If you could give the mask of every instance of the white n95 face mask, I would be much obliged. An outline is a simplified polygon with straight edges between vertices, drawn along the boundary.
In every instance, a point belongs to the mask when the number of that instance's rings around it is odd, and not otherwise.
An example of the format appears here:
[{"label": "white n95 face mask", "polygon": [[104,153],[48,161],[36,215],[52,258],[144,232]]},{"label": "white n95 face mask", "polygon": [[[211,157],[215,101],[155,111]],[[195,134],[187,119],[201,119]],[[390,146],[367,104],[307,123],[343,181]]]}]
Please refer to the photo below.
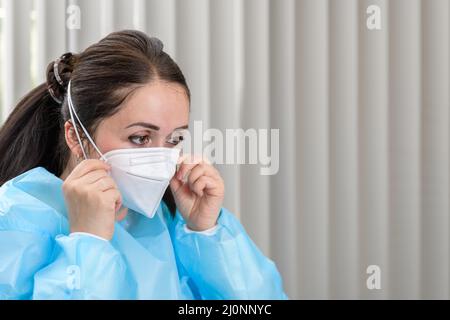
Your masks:
[{"label": "white n95 face mask", "polygon": [[102,154],[94,142],[81,122],[72,103],[71,94],[71,82],[69,81],[67,92],[69,111],[76,135],[81,147],[85,159],[88,159],[75,124],[75,118],[77,119],[84,133],[97,152],[99,153],[101,159],[111,165],[110,175],[116,183],[122,195],[122,202],[126,207],[151,218],[155,215],[159,206],[161,200],[168,186],[171,179],[175,175],[177,162],[180,155],[180,149],[174,148],[140,148],[118,149]]},{"label": "white n95 face mask", "polygon": [[122,195],[124,205],[129,208],[146,216],[152,218],[155,214],[166,189],[175,173],[180,150],[171,148],[133,148],[131,149],[117,149],[104,154],[105,159],[111,166],[111,176],[116,183]]}]

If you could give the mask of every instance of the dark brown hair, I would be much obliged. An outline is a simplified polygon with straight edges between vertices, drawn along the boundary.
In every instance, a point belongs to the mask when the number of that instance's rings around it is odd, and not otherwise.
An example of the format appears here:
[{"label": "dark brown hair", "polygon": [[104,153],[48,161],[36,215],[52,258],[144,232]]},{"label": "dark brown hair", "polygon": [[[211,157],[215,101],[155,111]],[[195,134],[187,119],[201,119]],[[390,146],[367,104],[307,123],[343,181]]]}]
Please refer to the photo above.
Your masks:
[{"label": "dark brown hair", "polygon": [[[71,95],[79,117],[91,136],[94,136],[95,129],[99,122],[117,112],[121,104],[134,89],[155,80],[161,80],[179,84],[184,87],[190,101],[190,92],[183,74],[176,63],[163,49],[163,44],[158,38],[150,37],[141,31],[126,30],[112,33],[79,54],[66,53],[57,60],[49,64],[47,70],[47,81],[34,89],[21,99],[0,130],[0,186],[12,178],[28,170],[40,166],[57,176],[61,175],[70,157],[70,151],[65,141],[64,125],[70,118],[66,96],[67,86],[71,80]],[[173,214],[176,208],[169,187],[163,199]]]}]

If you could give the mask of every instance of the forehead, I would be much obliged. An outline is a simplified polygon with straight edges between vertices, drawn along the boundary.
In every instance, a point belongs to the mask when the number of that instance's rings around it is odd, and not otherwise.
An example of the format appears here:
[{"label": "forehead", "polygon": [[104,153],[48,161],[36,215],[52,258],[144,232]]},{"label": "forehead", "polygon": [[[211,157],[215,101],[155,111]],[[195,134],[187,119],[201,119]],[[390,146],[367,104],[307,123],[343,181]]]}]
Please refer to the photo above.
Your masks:
[{"label": "forehead", "polygon": [[123,127],[136,122],[148,122],[158,126],[162,129],[167,128],[167,129],[182,126],[188,123],[189,111],[189,100],[185,89],[180,84],[160,81],[156,81],[135,89],[127,98],[118,112],[112,116],[110,120]]}]

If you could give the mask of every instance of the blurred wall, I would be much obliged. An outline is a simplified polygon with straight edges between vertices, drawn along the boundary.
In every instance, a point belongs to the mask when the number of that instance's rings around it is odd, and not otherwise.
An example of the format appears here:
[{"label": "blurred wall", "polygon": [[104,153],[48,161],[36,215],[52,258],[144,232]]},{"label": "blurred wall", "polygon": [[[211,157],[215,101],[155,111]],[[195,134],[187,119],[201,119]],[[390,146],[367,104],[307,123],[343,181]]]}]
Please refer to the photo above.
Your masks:
[{"label": "blurred wall", "polygon": [[[280,128],[280,171],[275,176],[260,176],[259,167],[252,165],[220,165],[226,184],[226,206],[238,215],[256,244],[276,262],[283,276],[285,289],[291,298],[358,298],[362,299],[413,298],[449,299],[449,197],[450,162],[449,103],[449,0],[132,0],[1,0],[2,14],[1,34],[2,114],[4,119],[19,98],[33,86],[43,81],[47,64],[66,51],[79,51],[113,30],[136,28],[160,38],[185,73],[192,92],[192,120],[202,120],[205,127],[221,129]],[[381,273],[381,289],[368,290],[366,269],[370,265],[379,266]],[[365,11],[372,5],[379,7],[380,28],[370,29],[366,20],[372,21],[374,11]],[[67,28],[68,19],[77,15],[77,7],[81,17],[79,29]]]}]

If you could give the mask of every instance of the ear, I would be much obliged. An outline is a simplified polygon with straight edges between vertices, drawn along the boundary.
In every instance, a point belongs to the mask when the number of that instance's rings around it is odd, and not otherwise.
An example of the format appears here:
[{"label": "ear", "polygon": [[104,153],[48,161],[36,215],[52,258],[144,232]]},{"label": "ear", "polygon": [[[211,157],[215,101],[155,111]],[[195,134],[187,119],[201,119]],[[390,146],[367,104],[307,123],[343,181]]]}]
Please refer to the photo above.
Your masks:
[{"label": "ear", "polygon": [[67,144],[72,153],[77,157],[79,157],[83,158],[83,152],[82,150],[76,134],[75,129],[71,121],[69,120],[64,123],[65,139]]}]

